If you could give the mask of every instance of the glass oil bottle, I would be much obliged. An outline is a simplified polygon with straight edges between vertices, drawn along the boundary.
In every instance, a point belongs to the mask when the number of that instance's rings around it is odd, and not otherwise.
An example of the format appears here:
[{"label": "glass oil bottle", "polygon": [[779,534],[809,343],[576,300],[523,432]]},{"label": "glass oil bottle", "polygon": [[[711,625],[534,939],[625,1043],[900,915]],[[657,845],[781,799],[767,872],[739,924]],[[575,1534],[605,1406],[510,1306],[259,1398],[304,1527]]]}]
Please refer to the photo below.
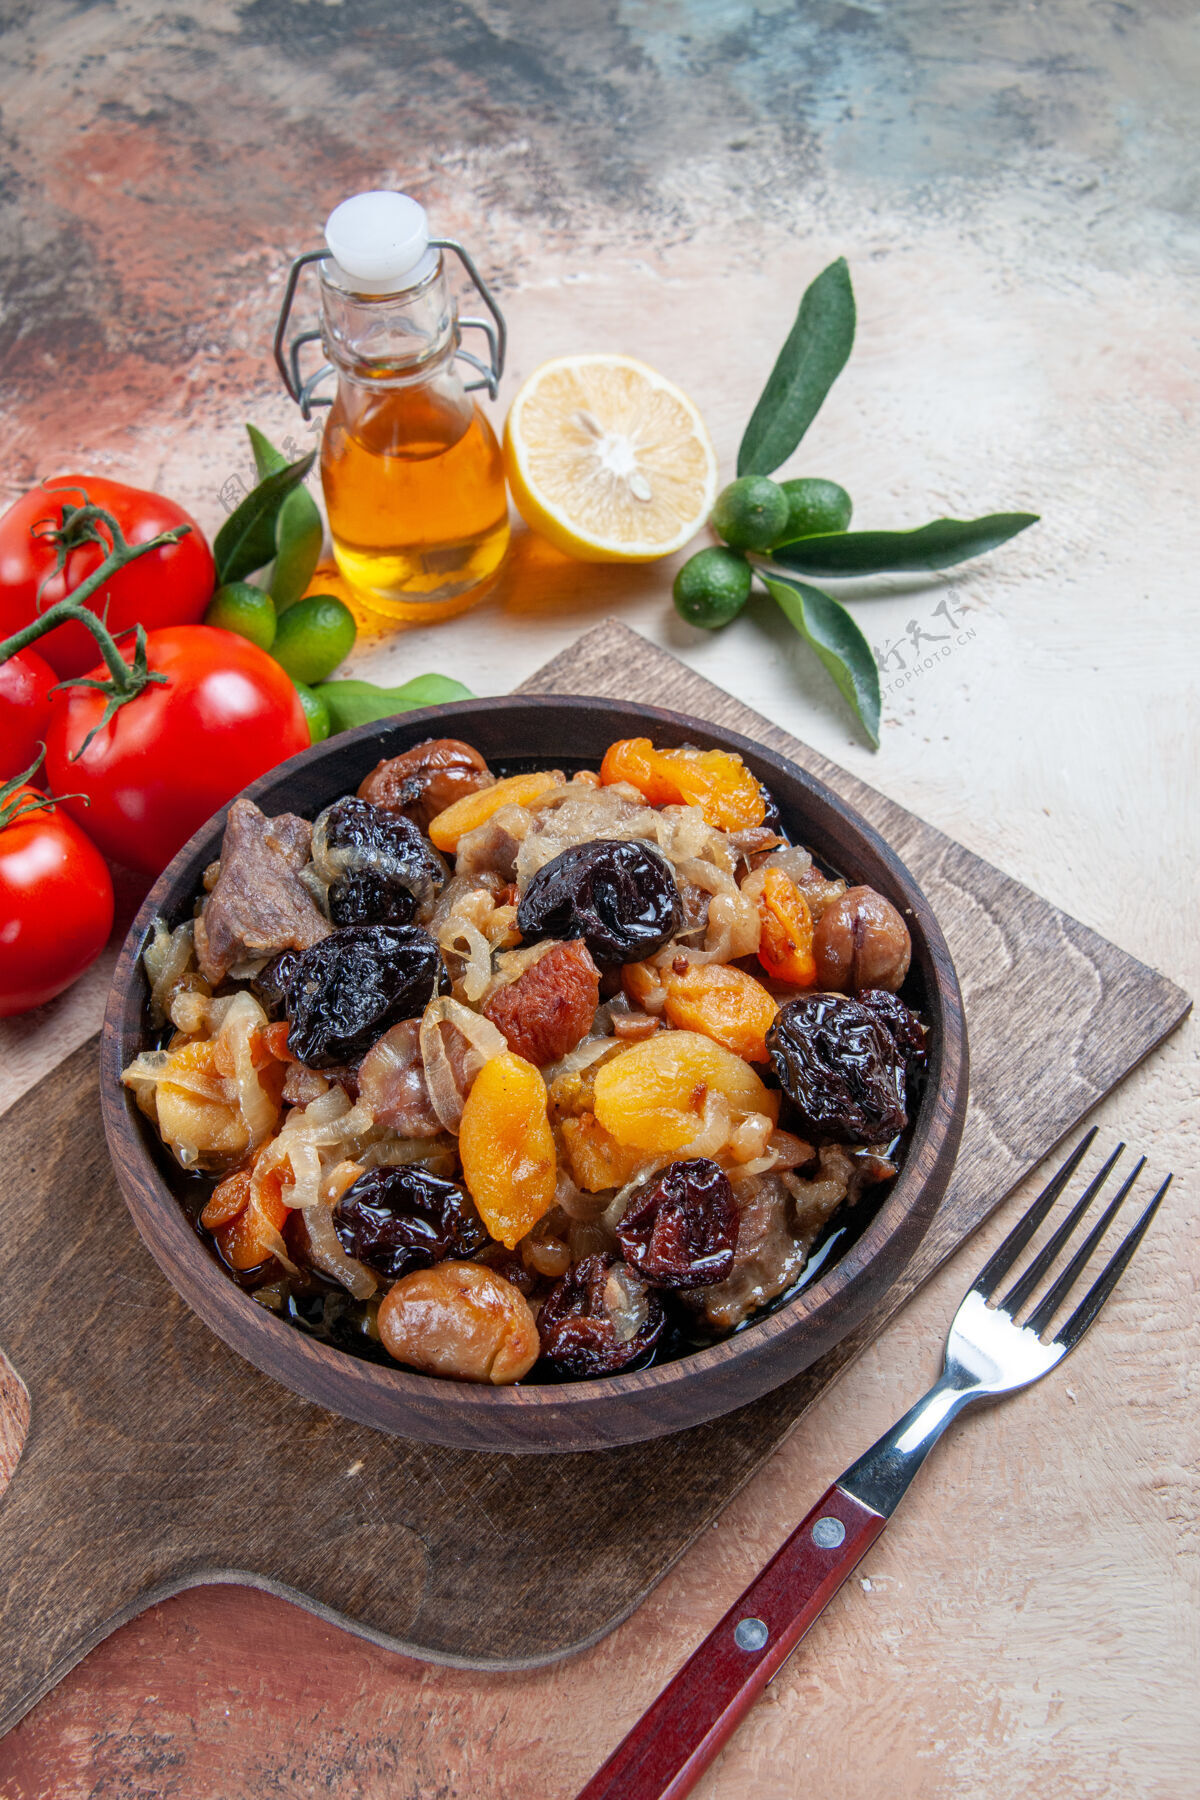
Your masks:
[{"label": "glass oil bottle", "polygon": [[[485,414],[470,396],[481,387],[495,394],[503,365],[505,327],[496,304],[467,254],[451,241],[430,239],[424,210],[407,195],[375,191],[354,196],[335,209],[325,225],[326,250],[302,257],[293,265],[276,336],[276,357],[286,384],[307,418],[314,406],[330,406],[321,448],[321,474],[334,553],[340,572],[363,606],[402,622],[437,620],[461,612],[484,597],[500,569],[509,544],[508,509],[500,447]],[[319,263],[322,327],[285,341],[298,276],[309,261]],[[459,320],[445,265],[447,251],[459,256],[492,317]],[[329,362],[306,380],[301,379],[300,348],[320,339]],[[462,348],[461,331],[468,326],[485,332],[491,356],[486,363]],[[332,400],[313,391],[331,373],[338,384]],[[464,382],[463,364],[476,374]]]}]

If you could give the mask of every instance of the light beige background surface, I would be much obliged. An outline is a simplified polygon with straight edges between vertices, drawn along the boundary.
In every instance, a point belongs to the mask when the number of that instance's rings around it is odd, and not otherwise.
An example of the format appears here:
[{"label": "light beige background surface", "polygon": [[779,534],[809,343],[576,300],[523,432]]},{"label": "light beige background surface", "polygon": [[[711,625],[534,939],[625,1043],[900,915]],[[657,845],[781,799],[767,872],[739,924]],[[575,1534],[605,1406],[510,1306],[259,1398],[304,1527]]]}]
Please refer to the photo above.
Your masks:
[{"label": "light beige background surface", "polygon": [[[548,354],[582,348],[629,348],[683,382],[704,409],[729,472],[742,423],[810,277],[837,253],[849,256],[859,303],[859,340],[850,366],[794,466],[843,480],[857,498],[857,524],[903,526],[943,513],[1031,507],[1044,523],[986,560],[933,584],[883,580],[855,590],[857,615],[880,646],[901,640],[947,596],[964,611],[948,654],[886,695],[883,747],[876,757],[857,738],[821,675],[786,630],[759,607],[718,637],[692,632],[674,618],[671,570],[593,571],[518,541],[508,577],[483,610],[438,630],[362,641],[350,671],[377,680],[439,668],[481,692],[502,692],[609,611],[1194,992],[1200,984],[1193,40],[1182,10],[905,8],[910,137],[881,134],[868,157],[867,115],[893,91],[826,83],[806,176],[761,95],[747,132],[758,161],[709,141],[674,89],[653,155],[642,145],[653,203],[599,194],[563,163],[545,177],[562,204],[534,206],[522,183],[552,131],[538,113],[466,112],[469,142],[459,151],[363,144],[336,154],[312,136],[244,150],[260,175],[287,162],[293,185],[282,195],[267,182],[228,205],[242,210],[236,247],[215,204],[167,241],[174,284],[195,277],[192,338],[157,370],[120,314],[103,351],[131,373],[107,409],[72,384],[60,350],[30,352],[9,414],[9,456],[0,480],[15,495],[35,473],[96,466],[190,500],[203,524],[219,524],[217,492],[227,475],[249,470],[240,421],[248,415],[276,437],[297,429],[264,354],[286,257],[307,245],[325,205],[364,180],[417,180],[443,230],[460,233],[500,275],[513,331],[508,392]],[[1189,1024],[1102,1108],[1116,1132],[1183,1177],[1102,1323],[1066,1370],[1037,1391],[967,1423],[941,1450],[886,1536],[698,1791],[708,1800],[1184,1800],[1200,1791],[1197,1517],[1197,1028]],[[711,1533],[623,1628],[559,1669],[494,1679],[419,1669],[260,1598],[189,1596],[126,1628],[0,1745],[0,1794],[570,1795],[804,1510],[818,1491],[907,1404],[936,1368],[937,1344],[962,1286],[1005,1221],[999,1221],[931,1284],[809,1417]],[[156,56],[136,8],[86,13],[70,42],[28,29],[20,41],[29,77],[8,88],[5,123],[28,147],[20,166],[59,210],[84,211],[116,233],[114,255],[149,227],[128,223],[138,190],[160,223],[193,127],[157,121]],[[234,14],[206,8],[236,144],[254,129],[236,109],[258,93],[261,117],[296,131],[327,98],[334,54],[283,92],[256,40],[234,61]],[[10,1103],[98,1025],[103,962],[68,996],[0,1030],[0,1097]],[[715,18],[697,8],[625,8],[622,31],[670,74]],[[272,1700],[272,1660],[287,1659],[304,1699],[283,1716]],[[212,134],[219,85],[197,62],[191,92]],[[295,186],[299,140],[310,145],[316,171],[301,204]],[[997,95],[1028,119],[1009,140],[995,126]],[[97,111],[119,74],[124,113]]]}]

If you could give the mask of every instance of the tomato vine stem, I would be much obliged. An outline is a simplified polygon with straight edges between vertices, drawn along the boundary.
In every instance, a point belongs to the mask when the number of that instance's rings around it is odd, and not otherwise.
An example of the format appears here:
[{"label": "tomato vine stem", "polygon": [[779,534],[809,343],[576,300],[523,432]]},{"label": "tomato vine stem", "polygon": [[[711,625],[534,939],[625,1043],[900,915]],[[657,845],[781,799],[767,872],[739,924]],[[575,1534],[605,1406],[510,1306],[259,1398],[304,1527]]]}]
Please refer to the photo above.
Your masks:
[{"label": "tomato vine stem", "polygon": [[23,794],[21,790],[30,783],[44,760],[45,744],[39,744],[38,754],[26,770],[0,785],[0,833],[22,817],[37,811],[52,811],[63,799],[76,798],[90,805],[90,797],[83,794],[73,794],[61,796],[44,795],[39,792],[32,795]]},{"label": "tomato vine stem", "polygon": [[[71,760],[79,760],[96,734],[106,726],[117,711],[151,684],[166,685],[166,677],[148,670],[145,626],[138,622],[132,656],[128,662],[103,620],[82,602],[98,591],[118,570],[147,553],[174,544],[192,528],[187,525],[176,526],[138,545],[128,544],[114,515],[86,500],[83,507],[63,509],[63,525],[48,534],[57,544],[59,557],[46,582],[62,571],[68,552],[85,542],[97,542],[107,552],[98,567],[69,594],[0,644],[0,664],[68,620],[78,622],[91,632],[110,675],[106,681],[80,676],[59,682],[50,692],[79,687],[92,688],[107,696],[104,714]],[[111,548],[100,530],[102,523],[112,537]]]}]

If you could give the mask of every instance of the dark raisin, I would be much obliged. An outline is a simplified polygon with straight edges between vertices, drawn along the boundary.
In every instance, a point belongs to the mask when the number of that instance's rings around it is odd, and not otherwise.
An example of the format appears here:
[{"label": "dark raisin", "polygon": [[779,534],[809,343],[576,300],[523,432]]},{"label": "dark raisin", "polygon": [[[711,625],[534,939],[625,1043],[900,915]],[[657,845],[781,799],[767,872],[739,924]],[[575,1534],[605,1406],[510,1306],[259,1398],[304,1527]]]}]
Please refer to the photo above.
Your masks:
[{"label": "dark raisin", "polygon": [[782,1008],[765,1036],[772,1067],[793,1106],[799,1128],[807,1135],[849,1143],[879,1144],[906,1128],[904,1059],[888,1027],[862,1001],[839,994],[813,993],[800,996]]},{"label": "dark raisin", "polygon": [[285,1010],[287,985],[298,958],[298,952],[286,949],[273,958],[250,982],[251,989],[270,1020],[282,1019]]},{"label": "dark raisin", "polygon": [[517,928],[527,944],[547,938],[568,939],[583,938],[597,964],[621,964],[646,959],[678,933],[683,921],[682,904],[670,865],[658,849],[641,841],[594,840],[562,851],[533,876],[518,906]]},{"label": "dark raisin", "polygon": [[730,1182],[719,1166],[707,1157],[673,1163],[634,1195],[615,1232],[626,1261],[653,1285],[682,1289],[707,1286],[725,1279],[732,1269],[737,1242],[739,1217]]},{"label": "dark raisin", "polygon": [[416,927],[368,925],[338,929],[298,956],[287,984],[286,1012],[290,1027],[288,1041],[290,1053],[312,1068],[324,1068],[356,1063],[388,1028],[399,1021],[419,1017],[445,975],[437,947],[428,934]]},{"label": "dark raisin", "polygon": [[786,835],[783,831],[778,805],[772,793],[761,781],[759,785],[765,804],[765,811],[761,826],[782,836]]},{"label": "dark raisin", "polygon": [[652,1288],[647,1287],[636,1273],[608,1254],[584,1258],[557,1283],[539,1311],[538,1326],[543,1356],[559,1373],[579,1377],[609,1375],[627,1367],[652,1347],[663,1331],[665,1315],[661,1300]]},{"label": "dark raisin", "polygon": [[446,880],[447,871],[441,859],[411,819],[351,795],[326,808],[314,823],[311,848],[312,874],[325,891],[328,914],[335,925],[408,923],[419,906],[430,904]]},{"label": "dark raisin", "polygon": [[338,1200],[333,1211],[334,1230],[345,1252],[389,1279],[396,1280],[411,1270],[428,1267],[449,1257],[460,1259],[471,1257],[487,1243],[489,1237],[468,1194],[461,1184],[441,1178],[416,1165],[376,1167],[365,1172]]}]

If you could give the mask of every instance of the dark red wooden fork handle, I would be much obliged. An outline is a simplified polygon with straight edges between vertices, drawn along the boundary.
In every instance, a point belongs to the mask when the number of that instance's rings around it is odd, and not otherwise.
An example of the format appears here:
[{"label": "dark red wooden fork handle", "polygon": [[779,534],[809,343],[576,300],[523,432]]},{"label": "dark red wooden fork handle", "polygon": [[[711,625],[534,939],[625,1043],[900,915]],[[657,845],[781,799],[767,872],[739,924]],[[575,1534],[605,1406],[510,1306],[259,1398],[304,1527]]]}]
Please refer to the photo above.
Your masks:
[{"label": "dark red wooden fork handle", "polygon": [[722,1748],[746,1713],[884,1528],[886,1519],[834,1484],[690,1658],[580,1794],[577,1800],[681,1800]]}]

